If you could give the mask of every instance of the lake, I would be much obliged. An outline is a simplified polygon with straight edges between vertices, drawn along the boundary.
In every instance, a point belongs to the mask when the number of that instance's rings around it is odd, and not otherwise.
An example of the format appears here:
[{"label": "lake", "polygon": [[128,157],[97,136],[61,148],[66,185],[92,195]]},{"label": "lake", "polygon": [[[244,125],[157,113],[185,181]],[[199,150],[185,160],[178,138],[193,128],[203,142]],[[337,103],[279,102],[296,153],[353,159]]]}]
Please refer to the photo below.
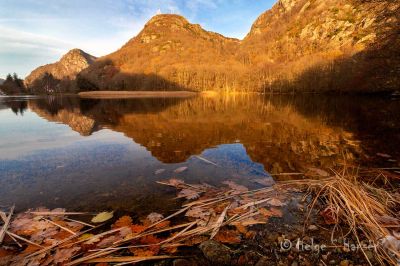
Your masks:
[{"label": "lake", "polygon": [[62,207],[76,211],[116,210],[141,213],[178,208],[174,189],[155,183],[173,177],[180,178],[190,183],[206,183],[217,186],[228,179],[249,187],[257,187],[256,181],[261,178],[273,181],[301,178],[300,173],[312,178],[314,172],[319,170],[340,169],[345,164],[393,169],[398,172],[400,156],[400,101],[395,99],[354,96],[284,95],[271,96],[249,95],[222,95],[182,99],[143,99],[107,100],[81,99],[75,96],[22,98],[0,97],[0,206],[16,205],[18,211],[43,206],[50,208]]}]

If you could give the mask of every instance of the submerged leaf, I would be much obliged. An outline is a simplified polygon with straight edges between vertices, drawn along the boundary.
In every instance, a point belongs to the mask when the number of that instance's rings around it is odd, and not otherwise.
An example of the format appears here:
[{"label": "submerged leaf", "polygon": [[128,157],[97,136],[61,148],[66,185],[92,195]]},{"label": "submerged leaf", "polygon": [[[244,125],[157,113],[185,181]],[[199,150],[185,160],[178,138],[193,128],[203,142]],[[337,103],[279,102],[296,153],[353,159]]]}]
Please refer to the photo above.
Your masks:
[{"label": "submerged leaf", "polygon": [[119,228],[128,226],[128,227],[132,226],[132,222],[133,222],[131,217],[127,216],[123,216],[120,218],[114,223],[113,228]]},{"label": "submerged leaf", "polygon": [[158,175],[163,173],[164,171],[165,173],[165,169],[159,169],[155,171],[155,175]]},{"label": "submerged leaf", "polygon": [[255,179],[254,182],[267,187],[273,186],[275,183],[275,181],[271,178],[265,178],[261,179]]},{"label": "submerged leaf", "polygon": [[230,244],[237,244],[241,242],[240,233],[236,231],[232,230],[225,229],[219,231],[214,238],[217,241],[221,243]]},{"label": "submerged leaf", "polygon": [[147,218],[152,224],[162,220],[164,217],[163,215],[155,212],[152,213],[147,216]]},{"label": "submerged leaf", "polygon": [[180,173],[185,171],[189,168],[187,167],[181,167],[177,168],[174,172],[176,173]]},{"label": "submerged leaf", "polygon": [[324,170],[317,168],[309,168],[310,171],[320,176],[324,177],[328,177],[329,175],[329,173]]},{"label": "submerged leaf", "polygon": [[287,205],[278,199],[275,198],[271,199],[269,202],[268,200],[268,204],[272,206],[279,207],[280,207],[285,205]]},{"label": "submerged leaf", "polygon": [[222,184],[228,185],[231,189],[236,191],[239,192],[243,192],[248,191],[248,188],[244,186],[238,184],[232,181],[225,181],[221,183],[224,183]]},{"label": "submerged leaf", "polygon": [[179,192],[178,197],[181,198],[185,198],[189,200],[191,200],[196,199],[200,197],[199,193],[193,190],[189,189],[183,189],[183,190]]},{"label": "submerged leaf", "polygon": [[112,218],[113,216],[113,212],[103,212],[101,213],[100,213],[94,217],[92,218],[91,222],[96,223],[101,223],[106,221]]},{"label": "submerged leaf", "polygon": [[71,247],[73,248],[63,249],[57,249],[56,253],[54,256],[54,262],[55,264],[62,263],[71,259],[74,254],[80,250],[80,247]]}]

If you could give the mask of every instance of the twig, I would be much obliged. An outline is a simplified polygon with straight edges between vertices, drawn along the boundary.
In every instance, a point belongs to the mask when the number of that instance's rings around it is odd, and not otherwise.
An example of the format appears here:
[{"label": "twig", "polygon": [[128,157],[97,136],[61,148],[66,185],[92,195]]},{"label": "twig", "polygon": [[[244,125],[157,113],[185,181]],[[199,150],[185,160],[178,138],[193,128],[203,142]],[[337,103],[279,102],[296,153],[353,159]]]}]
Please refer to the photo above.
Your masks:
[{"label": "twig", "polygon": [[222,225],[225,218],[226,214],[228,210],[231,206],[233,204],[229,204],[223,211],[214,225],[214,228],[212,233],[210,237],[210,239],[213,239],[218,232],[221,226]]},{"label": "twig", "polygon": [[45,218],[42,218],[42,220],[44,220],[58,227],[63,230],[68,232],[73,235],[76,235],[76,233],[71,230],[56,223],[52,221]]},{"label": "twig", "polygon": [[13,214],[15,208],[15,204],[11,209],[8,216],[5,221],[3,227],[0,232],[0,244],[2,243],[5,235],[8,229],[9,223],[10,225],[11,218]]},{"label": "twig", "polygon": [[72,219],[66,217],[63,219],[68,220],[74,222],[79,223],[83,225],[88,226],[94,228],[95,226],[84,222]]}]

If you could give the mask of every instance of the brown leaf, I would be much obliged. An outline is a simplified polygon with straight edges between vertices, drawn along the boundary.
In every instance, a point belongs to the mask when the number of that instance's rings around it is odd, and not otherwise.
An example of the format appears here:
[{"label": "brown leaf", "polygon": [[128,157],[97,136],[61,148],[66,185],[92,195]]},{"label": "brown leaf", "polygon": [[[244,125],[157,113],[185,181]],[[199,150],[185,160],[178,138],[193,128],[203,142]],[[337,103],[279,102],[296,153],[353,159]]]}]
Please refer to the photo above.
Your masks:
[{"label": "brown leaf", "polygon": [[220,230],[214,238],[217,241],[221,243],[230,244],[237,244],[241,242],[241,240],[240,236],[238,232],[233,230],[223,229],[224,230]]},{"label": "brown leaf", "polygon": [[33,245],[29,244],[22,253],[23,254],[25,255],[33,253],[39,250],[40,248],[40,247]]},{"label": "brown leaf", "polygon": [[324,209],[324,210],[320,212],[320,214],[324,219],[326,224],[331,225],[336,224],[338,223],[338,219],[337,214],[334,210],[333,207],[329,206],[328,207]]},{"label": "brown leaf", "polygon": [[172,186],[179,187],[181,185],[185,184],[185,182],[184,181],[180,179],[173,178],[169,180],[166,183]]},{"label": "brown leaf", "polygon": [[141,257],[149,257],[157,255],[159,253],[156,250],[144,248],[132,248],[128,249],[136,256]]},{"label": "brown leaf", "polygon": [[161,240],[156,237],[152,235],[148,235],[143,237],[139,240],[141,244],[146,245],[150,245],[157,244],[161,242]]},{"label": "brown leaf", "polygon": [[108,247],[112,245],[114,243],[122,239],[122,238],[117,235],[113,235],[102,239],[97,245],[97,247],[102,248]]},{"label": "brown leaf", "polygon": [[248,191],[248,188],[244,186],[238,184],[232,181],[225,181],[221,183],[227,185],[231,188],[231,189],[236,191],[237,192],[243,192]]},{"label": "brown leaf", "polygon": [[144,231],[146,228],[146,226],[142,225],[137,225],[135,224],[131,226],[131,229],[133,233],[139,234],[143,232],[144,232]]},{"label": "brown leaf", "polygon": [[190,246],[194,246],[208,240],[209,238],[209,237],[202,235],[198,235],[191,237],[182,243],[185,245]]},{"label": "brown leaf", "polygon": [[242,234],[246,234],[248,231],[246,227],[241,224],[235,224],[236,230]]},{"label": "brown leaf", "polygon": [[271,178],[264,178],[262,179],[257,179],[253,180],[254,182],[267,187],[273,186],[275,183],[275,181]]},{"label": "brown leaf", "polygon": [[197,219],[206,220],[208,220],[211,215],[211,212],[208,210],[202,208],[196,207],[190,209],[186,212],[185,216]]},{"label": "brown leaf", "polygon": [[200,197],[199,193],[193,190],[189,189],[184,189],[178,193],[178,197],[181,198],[187,198],[185,199],[191,200],[198,199]]},{"label": "brown leaf", "polygon": [[73,248],[63,249],[57,249],[55,254],[54,257],[54,262],[55,264],[60,263],[62,263],[70,260],[80,249],[80,247],[71,247]]},{"label": "brown leaf", "polygon": [[272,216],[277,217],[282,217],[283,215],[282,211],[279,209],[275,208],[271,208],[270,210],[272,214]]},{"label": "brown leaf", "polygon": [[168,227],[170,225],[170,221],[166,220],[167,221],[162,221],[164,222],[158,223],[155,227],[156,229],[160,229]]},{"label": "brown leaf", "polygon": [[127,216],[123,216],[117,220],[112,227],[115,228],[128,227],[132,226],[132,222],[133,222],[131,217]]},{"label": "brown leaf", "polygon": [[164,217],[163,215],[155,212],[152,213],[147,216],[147,220],[149,220],[151,224],[153,224],[157,222],[162,220]]},{"label": "brown leaf", "polygon": [[285,205],[287,205],[280,200],[275,198],[274,198],[269,201],[268,202],[269,205],[276,207],[280,207]]},{"label": "brown leaf", "polygon": [[308,169],[310,170],[310,171],[315,174],[323,177],[328,177],[329,175],[329,173],[324,170],[318,168],[314,168],[312,167]]}]

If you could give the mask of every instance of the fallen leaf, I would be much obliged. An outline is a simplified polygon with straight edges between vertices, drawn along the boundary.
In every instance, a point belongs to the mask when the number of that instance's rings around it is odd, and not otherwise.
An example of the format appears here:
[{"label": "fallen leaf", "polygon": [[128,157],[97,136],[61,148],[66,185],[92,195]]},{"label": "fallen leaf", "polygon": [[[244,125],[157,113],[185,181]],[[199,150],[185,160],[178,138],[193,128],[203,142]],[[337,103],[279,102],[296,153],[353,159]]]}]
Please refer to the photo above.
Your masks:
[{"label": "fallen leaf", "polygon": [[8,251],[3,248],[0,248],[0,258],[8,256],[12,254],[12,252]]},{"label": "fallen leaf", "polygon": [[184,189],[178,193],[178,198],[185,198],[189,200],[191,200],[198,199],[200,197],[199,193],[193,190],[189,189]]},{"label": "fallen leaf", "polygon": [[158,175],[163,173],[164,171],[165,173],[165,169],[159,169],[155,171],[155,175]]},{"label": "fallen leaf", "polygon": [[197,219],[206,220],[208,220],[209,216],[211,216],[211,212],[202,208],[197,207],[193,207],[186,212],[185,216]]},{"label": "fallen leaf", "polygon": [[155,212],[151,213],[147,216],[147,218],[151,223],[152,224],[162,220],[164,217],[163,215]]},{"label": "fallen leaf", "polygon": [[141,225],[137,225],[135,224],[131,226],[131,229],[133,233],[139,234],[145,231],[146,227],[147,226]]},{"label": "fallen leaf", "polygon": [[160,229],[168,227],[170,225],[170,221],[166,220],[167,221],[164,221],[160,223],[158,223],[155,227],[155,228]]},{"label": "fallen leaf", "polygon": [[253,180],[254,182],[267,187],[273,186],[275,183],[275,181],[271,178],[265,178],[263,179],[257,179]]},{"label": "fallen leaf", "polygon": [[103,212],[98,214],[93,218],[92,218],[91,222],[94,223],[101,223],[106,221],[112,218],[113,216],[113,212]]},{"label": "fallen leaf", "polygon": [[175,170],[173,171],[176,173],[181,173],[187,170],[189,168],[187,167],[180,167]]},{"label": "fallen leaf", "polygon": [[30,244],[29,244],[22,253],[23,254],[25,255],[33,253],[41,249],[40,248],[40,247]]},{"label": "fallen leaf", "polygon": [[233,230],[223,229],[218,232],[214,238],[217,241],[221,243],[230,244],[237,244],[241,242],[241,240],[240,236],[238,232]]},{"label": "fallen leaf", "polygon": [[55,254],[54,257],[54,262],[55,264],[60,263],[62,263],[70,260],[74,254],[76,254],[80,249],[80,247],[71,247],[73,248],[63,249],[57,249]]},{"label": "fallen leaf", "polygon": [[118,235],[111,235],[111,236],[104,238],[97,244],[97,247],[102,248],[108,247],[112,245],[114,243],[122,239],[123,238],[116,236]]},{"label": "fallen leaf", "polygon": [[221,183],[227,185],[231,188],[231,189],[236,191],[239,192],[243,192],[248,191],[248,188],[244,186],[238,184],[232,181],[225,181]]},{"label": "fallen leaf", "polygon": [[280,207],[285,205],[287,205],[278,199],[274,198],[269,201],[268,202],[269,205],[276,207]]},{"label": "fallen leaf", "polygon": [[94,236],[93,234],[86,233],[82,235],[78,238],[80,241],[86,240]]},{"label": "fallen leaf", "polygon": [[272,214],[272,216],[277,217],[282,217],[283,215],[282,211],[279,209],[275,208],[271,208],[270,210]]},{"label": "fallen leaf", "polygon": [[324,170],[318,168],[314,168],[313,167],[309,168],[309,170],[320,176],[327,177],[329,176],[329,173]]},{"label": "fallen leaf", "polygon": [[132,226],[132,222],[133,222],[131,217],[127,216],[123,216],[117,220],[112,227],[115,228],[128,227]]},{"label": "fallen leaf", "polygon": [[131,248],[129,249],[135,256],[142,257],[149,257],[157,255],[158,253],[157,251],[153,249],[141,248]]},{"label": "fallen leaf", "polygon": [[140,243],[143,244],[148,245],[157,244],[161,242],[161,240],[156,237],[152,235],[148,235],[140,238]]},{"label": "fallen leaf", "polygon": [[173,178],[169,180],[168,180],[167,184],[171,185],[172,186],[178,187],[180,185],[186,184],[185,183],[184,181],[180,179]]},{"label": "fallen leaf", "polygon": [[236,230],[242,234],[246,234],[248,231],[246,227],[241,224],[235,224]]},{"label": "fallen leaf", "polygon": [[201,243],[206,241],[210,239],[209,238],[208,236],[200,235],[196,235],[192,237],[191,237],[183,242],[184,245],[190,246],[194,246]]},{"label": "fallen leaf", "polygon": [[324,209],[324,210],[320,212],[320,214],[324,219],[325,223],[329,225],[337,224],[338,223],[338,219],[337,214],[334,209],[333,207],[329,206],[328,207]]}]

